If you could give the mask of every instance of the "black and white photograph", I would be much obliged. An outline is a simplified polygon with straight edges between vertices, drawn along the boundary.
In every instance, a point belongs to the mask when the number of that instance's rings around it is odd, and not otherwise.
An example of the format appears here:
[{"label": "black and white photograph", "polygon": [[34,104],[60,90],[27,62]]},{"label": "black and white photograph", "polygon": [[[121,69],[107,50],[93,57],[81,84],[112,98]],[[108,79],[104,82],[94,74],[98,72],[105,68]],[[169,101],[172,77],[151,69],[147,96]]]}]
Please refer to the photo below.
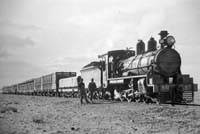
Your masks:
[{"label": "black and white photograph", "polygon": [[0,0],[0,134],[200,134],[200,56],[200,0],[194,0]]}]

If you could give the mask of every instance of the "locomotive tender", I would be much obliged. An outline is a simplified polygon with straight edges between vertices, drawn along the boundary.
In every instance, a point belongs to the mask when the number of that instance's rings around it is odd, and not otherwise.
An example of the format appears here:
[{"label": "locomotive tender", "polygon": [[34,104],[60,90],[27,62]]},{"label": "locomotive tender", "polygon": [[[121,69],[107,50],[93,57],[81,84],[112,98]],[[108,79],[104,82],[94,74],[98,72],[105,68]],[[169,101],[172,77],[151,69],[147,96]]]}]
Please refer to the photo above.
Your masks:
[{"label": "locomotive tender", "polygon": [[92,62],[84,67],[83,67],[81,71],[81,75],[85,81],[86,85],[87,85],[92,77],[97,82],[99,86],[106,88],[111,92],[112,98],[114,95],[114,89],[119,90],[125,90],[129,88],[128,86],[132,78],[133,81],[133,90],[139,92],[143,98],[153,98],[157,99],[161,103],[173,102],[182,103],[188,103],[194,101],[194,91],[197,91],[197,84],[193,84],[193,78],[187,75],[181,73],[181,59],[180,55],[174,48],[175,38],[166,31],[161,31],[159,34],[161,37],[159,41],[160,45],[160,48],[157,48],[157,43],[154,38],[150,38],[148,45],[148,49],[149,50],[145,51],[145,45],[143,41],[139,40],[136,47],[136,55],[134,50],[118,50],[110,51],[102,55],[99,55],[100,61],[98,62]]}]

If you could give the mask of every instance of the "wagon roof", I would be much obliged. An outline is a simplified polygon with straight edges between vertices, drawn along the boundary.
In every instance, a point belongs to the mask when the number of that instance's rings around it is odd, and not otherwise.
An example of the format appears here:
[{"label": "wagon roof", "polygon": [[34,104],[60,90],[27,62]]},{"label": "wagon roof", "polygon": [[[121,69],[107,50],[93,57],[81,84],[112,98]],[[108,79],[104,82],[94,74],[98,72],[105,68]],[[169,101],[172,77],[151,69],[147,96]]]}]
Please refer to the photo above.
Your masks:
[{"label": "wagon roof", "polygon": [[93,66],[94,66],[98,67],[100,63],[96,61],[94,61],[84,66],[82,69],[87,68]]}]

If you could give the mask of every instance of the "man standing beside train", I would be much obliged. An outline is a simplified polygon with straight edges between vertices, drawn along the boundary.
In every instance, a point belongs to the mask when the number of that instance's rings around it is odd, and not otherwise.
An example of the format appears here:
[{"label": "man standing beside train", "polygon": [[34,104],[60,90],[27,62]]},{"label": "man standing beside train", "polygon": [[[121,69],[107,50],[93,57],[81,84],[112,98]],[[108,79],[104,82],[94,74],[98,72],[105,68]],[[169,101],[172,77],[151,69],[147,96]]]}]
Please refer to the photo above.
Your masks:
[{"label": "man standing beside train", "polygon": [[91,98],[90,99],[92,102],[93,96],[93,94],[96,90],[96,83],[95,83],[93,78],[92,77],[90,84],[89,82],[88,88],[90,92],[91,97],[90,95]]},{"label": "man standing beside train", "polygon": [[87,96],[85,90],[85,85],[82,78],[80,78],[80,82],[78,82],[78,89],[80,93],[80,100],[82,105],[83,103],[83,99],[85,99],[86,103],[90,103],[87,98]]}]

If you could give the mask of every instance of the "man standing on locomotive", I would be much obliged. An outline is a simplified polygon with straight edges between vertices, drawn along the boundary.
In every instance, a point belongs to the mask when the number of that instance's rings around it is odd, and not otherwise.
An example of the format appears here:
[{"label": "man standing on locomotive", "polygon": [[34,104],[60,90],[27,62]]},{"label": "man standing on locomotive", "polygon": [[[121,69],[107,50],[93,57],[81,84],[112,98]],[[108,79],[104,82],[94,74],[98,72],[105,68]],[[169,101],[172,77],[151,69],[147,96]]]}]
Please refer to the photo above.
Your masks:
[{"label": "man standing on locomotive", "polygon": [[90,103],[87,98],[85,90],[85,85],[82,78],[80,78],[80,82],[78,84],[78,89],[80,93],[80,100],[82,105],[83,103],[83,99],[85,99],[86,103]]},{"label": "man standing on locomotive", "polygon": [[95,83],[93,78],[92,77],[90,84],[89,82],[88,88],[90,92],[91,97],[90,95],[91,98],[90,99],[92,102],[93,96],[94,91],[96,91],[96,83]]}]

